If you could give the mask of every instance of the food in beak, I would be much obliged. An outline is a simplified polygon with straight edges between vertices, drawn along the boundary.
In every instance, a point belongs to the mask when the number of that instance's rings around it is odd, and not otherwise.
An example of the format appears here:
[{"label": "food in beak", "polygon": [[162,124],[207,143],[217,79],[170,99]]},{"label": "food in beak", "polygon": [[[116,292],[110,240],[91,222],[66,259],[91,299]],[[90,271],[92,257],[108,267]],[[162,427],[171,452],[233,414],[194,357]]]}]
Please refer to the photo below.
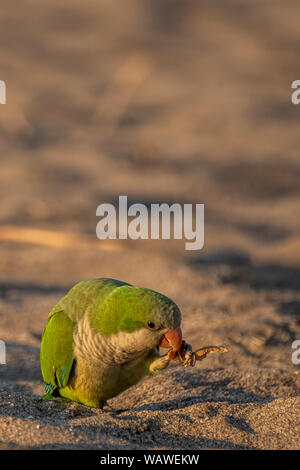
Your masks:
[{"label": "food in beak", "polygon": [[166,348],[170,349],[171,348],[176,351],[180,349],[182,342],[182,332],[180,327],[177,328],[177,329],[169,331],[165,334],[164,334],[159,343],[158,346],[162,348]]}]

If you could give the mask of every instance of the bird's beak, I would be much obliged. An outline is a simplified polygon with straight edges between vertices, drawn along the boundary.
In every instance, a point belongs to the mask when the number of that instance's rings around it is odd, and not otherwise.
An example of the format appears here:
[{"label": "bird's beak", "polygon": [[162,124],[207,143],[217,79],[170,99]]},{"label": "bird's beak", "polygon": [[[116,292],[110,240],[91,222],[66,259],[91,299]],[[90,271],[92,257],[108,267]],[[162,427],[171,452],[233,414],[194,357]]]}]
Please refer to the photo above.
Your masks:
[{"label": "bird's beak", "polygon": [[180,327],[177,328],[177,329],[169,331],[165,334],[164,334],[159,343],[158,346],[162,348],[172,348],[176,351],[178,351],[179,350],[182,343],[182,331]]}]

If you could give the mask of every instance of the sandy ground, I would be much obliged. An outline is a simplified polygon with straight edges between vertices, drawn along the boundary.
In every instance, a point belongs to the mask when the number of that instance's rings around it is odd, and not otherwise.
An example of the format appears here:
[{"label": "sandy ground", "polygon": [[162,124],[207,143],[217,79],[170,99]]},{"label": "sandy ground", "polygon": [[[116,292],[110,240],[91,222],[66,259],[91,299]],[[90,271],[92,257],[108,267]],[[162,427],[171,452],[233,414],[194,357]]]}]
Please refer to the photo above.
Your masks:
[{"label": "sandy ground", "polygon": [[[207,448],[246,449],[300,449],[299,366],[292,364],[292,342],[300,336],[300,209],[299,108],[290,103],[291,81],[300,78],[298,46],[300,38],[298,0],[290,1],[210,1],[195,2],[137,0],[112,2],[91,0],[87,6],[76,0],[63,5],[57,0],[20,1],[17,10],[11,1],[1,5],[0,32],[0,69],[7,86],[7,104],[0,107],[0,199],[0,338],[6,342],[7,365],[0,365],[0,448],[53,449],[195,449]],[[158,290],[173,298],[182,310],[184,338],[196,348],[211,344],[226,344],[229,353],[209,357],[190,371],[174,365],[161,376],[145,380],[111,401],[103,411],[59,400],[43,401],[43,388],[39,366],[40,337],[50,308],[78,280],[99,277],[111,277]],[[205,203],[205,248],[197,252],[184,251],[184,241],[98,241],[95,236],[96,208],[102,202],[116,202],[120,193],[128,195],[129,202]],[[47,231],[87,236],[88,243],[59,246]],[[40,229],[35,242],[24,235],[23,228]]]}]

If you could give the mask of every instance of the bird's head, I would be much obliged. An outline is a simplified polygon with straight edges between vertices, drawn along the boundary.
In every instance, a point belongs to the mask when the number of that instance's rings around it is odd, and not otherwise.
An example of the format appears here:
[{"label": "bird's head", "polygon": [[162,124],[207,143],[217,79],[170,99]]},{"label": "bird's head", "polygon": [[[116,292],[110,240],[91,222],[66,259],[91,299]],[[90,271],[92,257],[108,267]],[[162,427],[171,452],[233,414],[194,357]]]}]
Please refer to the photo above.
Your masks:
[{"label": "bird's head", "polygon": [[151,349],[156,347],[167,348],[173,348],[176,352],[180,347],[182,342],[181,321],[181,314],[177,305],[170,299],[162,294],[149,289],[136,287],[129,285],[124,285],[115,289],[108,295],[94,319],[92,326],[106,335],[115,334],[123,332],[128,333],[132,333],[130,342],[131,344],[130,349],[134,346],[137,350]]}]

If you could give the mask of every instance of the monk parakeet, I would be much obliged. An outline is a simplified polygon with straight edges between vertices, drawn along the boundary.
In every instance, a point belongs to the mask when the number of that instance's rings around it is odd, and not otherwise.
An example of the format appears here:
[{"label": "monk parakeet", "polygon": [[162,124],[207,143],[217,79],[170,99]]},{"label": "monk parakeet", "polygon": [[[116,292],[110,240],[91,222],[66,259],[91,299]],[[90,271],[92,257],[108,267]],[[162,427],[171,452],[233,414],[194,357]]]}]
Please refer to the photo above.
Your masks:
[{"label": "monk parakeet", "polygon": [[168,366],[169,356],[159,356],[158,347],[172,348],[172,351],[178,351],[182,344],[182,335],[180,327],[181,315],[179,308],[171,299],[150,289],[137,287],[114,279],[99,278],[80,282],[73,287],[58,303],[49,314],[48,321],[42,336],[40,356],[42,373],[45,384],[46,397],[60,396],[93,407],[103,407],[106,400],[115,396],[135,384],[145,375],[152,375]]}]

